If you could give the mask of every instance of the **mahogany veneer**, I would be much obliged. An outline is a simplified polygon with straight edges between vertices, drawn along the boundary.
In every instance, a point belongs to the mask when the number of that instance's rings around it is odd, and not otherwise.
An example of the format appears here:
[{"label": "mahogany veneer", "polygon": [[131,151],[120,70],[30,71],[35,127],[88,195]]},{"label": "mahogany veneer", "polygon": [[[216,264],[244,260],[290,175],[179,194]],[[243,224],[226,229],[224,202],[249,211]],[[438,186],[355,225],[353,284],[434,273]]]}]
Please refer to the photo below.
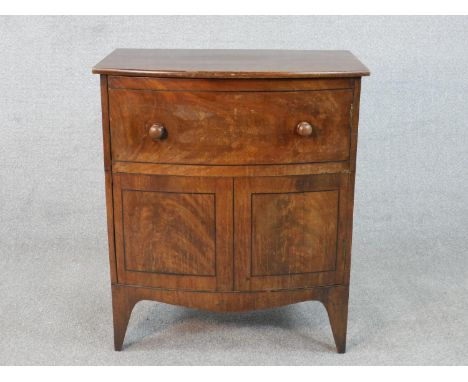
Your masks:
[{"label": "mahogany veneer", "polygon": [[115,350],[121,350],[131,311],[137,302],[144,299],[221,312],[263,309],[310,300],[319,300],[326,306],[338,352],[345,352],[351,252],[353,202],[361,76],[369,75],[369,70],[347,51],[154,50],[118,49],[94,67],[93,72],[101,75],[101,89],[109,246],[113,305]]}]

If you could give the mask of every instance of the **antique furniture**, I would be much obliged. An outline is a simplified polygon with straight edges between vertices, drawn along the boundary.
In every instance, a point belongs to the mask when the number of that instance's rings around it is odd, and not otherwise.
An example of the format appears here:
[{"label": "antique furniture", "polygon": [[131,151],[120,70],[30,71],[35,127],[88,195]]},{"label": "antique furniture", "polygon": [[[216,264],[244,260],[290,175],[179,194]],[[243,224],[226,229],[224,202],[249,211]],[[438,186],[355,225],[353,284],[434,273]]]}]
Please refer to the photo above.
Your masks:
[{"label": "antique furniture", "polygon": [[93,68],[93,73],[100,73],[108,231],[114,326],[115,350],[121,350],[131,310],[139,300],[150,300],[221,312],[263,309],[310,300],[320,300],[326,307],[338,352],[345,352],[351,249],[353,205],[361,76],[370,75],[368,70],[348,51],[238,50],[157,50],[117,49]]}]

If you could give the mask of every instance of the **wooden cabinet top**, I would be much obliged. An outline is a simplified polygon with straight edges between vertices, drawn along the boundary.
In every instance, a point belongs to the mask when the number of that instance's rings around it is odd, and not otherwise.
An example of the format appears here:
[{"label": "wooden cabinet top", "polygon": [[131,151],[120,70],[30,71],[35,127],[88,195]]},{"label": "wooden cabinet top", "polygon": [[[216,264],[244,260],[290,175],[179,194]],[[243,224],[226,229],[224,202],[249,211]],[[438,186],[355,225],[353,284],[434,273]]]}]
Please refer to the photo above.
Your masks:
[{"label": "wooden cabinet top", "polygon": [[349,51],[315,50],[206,50],[174,49],[116,49],[93,68],[93,73],[97,74],[192,78],[306,78],[329,77],[355,77],[366,76],[370,74],[369,70]]}]

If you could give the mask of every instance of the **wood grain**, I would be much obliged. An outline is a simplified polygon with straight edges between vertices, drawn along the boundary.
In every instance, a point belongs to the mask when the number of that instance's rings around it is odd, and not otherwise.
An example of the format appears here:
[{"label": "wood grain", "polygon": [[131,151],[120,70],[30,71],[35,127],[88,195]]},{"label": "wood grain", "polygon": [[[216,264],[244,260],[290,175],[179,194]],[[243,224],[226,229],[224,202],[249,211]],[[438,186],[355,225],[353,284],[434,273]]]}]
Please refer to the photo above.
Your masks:
[{"label": "wood grain", "polygon": [[[235,286],[235,290],[271,290],[340,284],[344,278],[345,265],[343,253],[350,227],[344,219],[347,213],[346,204],[349,195],[347,174],[324,174],[305,176],[236,178],[234,182],[235,208]],[[255,198],[259,195],[272,195],[255,208]],[[298,265],[305,262],[309,263],[300,270]],[[299,196],[293,201],[291,195]],[[315,196],[306,198],[310,193]],[[294,201],[300,206],[293,206]],[[307,249],[307,244],[314,246]]]},{"label": "wood grain", "polygon": [[[350,141],[350,110],[352,102],[352,91],[347,90],[304,92],[159,92],[110,89],[110,112],[112,143],[112,157],[114,161],[124,161],[154,163],[214,165],[288,164],[348,160]],[[148,134],[150,127],[156,123],[161,124],[167,129],[167,138],[155,143]],[[309,138],[297,135],[296,128],[301,121],[306,121],[313,125],[313,134]]]},{"label": "wood grain", "polygon": [[216,276],[215,261],[216,252],[215,243],[215,195],[206,193],[201,194],[129,190],[122,191],[125,266],[127,271],[132,271],[179,274],[183,275]]},{"label": "wood grain", "polygon": [[107,221],[108,243],[108,251],[109,257],[110,273],[111,283],[118,283],[117,272],[116,256],[115,245],[114,219],[113,196],[113,186],[112,182],[113,176],[111,172],[105,170],[105,185],[106,203]]},{"label": "wood grain", "polygon": [[348,320],[348,309],[349,287],[329,288],[325,294],[321,296],[321,300],[326,308],[331,326],[333,335],[338,353],[345,353],[346,349],[347,322]]},{"label": "wood grain", "polygon": [[251,50],[231,49],[227,50],[177,49],[116,49],[93,68],[93,73],[134,76],[176,77],[189,78],[309,78],[332,77],[353,77],[369,75],[369,71],[350,51],[276,50],[263,50],[259,49]]},{"label": "wood grain", "polygon": [[353,89],[354,78],[340,78],[302,79],[213,79],[162,78],[144,77],[109,76],[109,88],[118,89],[150,90],[157,91],[211,91],[234,92],[242,91],[247,92],[270,91],[268,92],[285,91],[311,91],[320,90]]},{"label": "wood grain", "polygon": [[108,97],[108,79],[106,75],[100,75],[100,82],[101,99],[102,121],[103,145],[104,170],[105,172],[105,192],[106,202],[107,222],[108,244],[108,248],[110,275],[111,283],[118,283],[117,277],[115,246],[113,203],[112,178],[112,168],[110,132]]},{"label": "wood grain", "polygon": [[109,110],[108,77],[105,75],[101,75],[100,78],[101,100],[102,120],[103,147],[104,167],[104,171],[111,171],[111,144],[110,131]]},{"label": "wood grain", "polygon": [[352,245],[352,234],[353,220],[354,202],[356,167],[358,136],[358,130],[360,103],[361,81],[360,77],[353,80],[354,82],[353,104],[351,118],[351,134],[350,157],[349,163],[350,169],[350,175],[348,181],[349,196],[346,201],[346,216],[343,220],[342,224],[346,224],[347,228],[346,230],[347,234],[345,252],[345,270],[342,283],[345,285],[349,285],[350,279],[351,255]]},{"label": "wood grain", "polygon": [[100,74],[103,140],[110,269],[111,273],[115,350],[121,350],[133,307],[140,300],[150,300],[221,312],[238,312],[275,307],[310,300],[321,301],[327,310],[338,353],[344,353],[346,345],[353,214],[361,77],[369,74],[368,69],[348,51],[194,50],[159,50],[117,49],[92,69]]},{"label": "wood grain", "polygon": [[334,271],[336,264],[336,249],[337,243],[339,190],[332,191],[297,192],[281,193],[253,193],[251,198],[252,208],[252,247],[251,252],[252,276],[263,276],[284,275],[328,271]]},{"label": "wood grain", "polygon": [[212,178],[114,174],[114,200],[117,264],[119,282],[132,285],[199,290],[232,290],[233,269],[232,264],[232,178]]}]

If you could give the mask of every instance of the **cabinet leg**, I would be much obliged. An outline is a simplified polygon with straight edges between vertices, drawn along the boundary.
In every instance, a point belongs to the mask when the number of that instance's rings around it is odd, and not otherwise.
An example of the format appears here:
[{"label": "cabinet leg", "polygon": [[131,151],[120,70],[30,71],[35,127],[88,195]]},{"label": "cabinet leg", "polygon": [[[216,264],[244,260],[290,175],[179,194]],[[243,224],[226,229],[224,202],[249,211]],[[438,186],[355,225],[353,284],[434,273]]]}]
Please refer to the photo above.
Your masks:
[{"label": "cabinet leg", "polygon": [[349,287],[336,287],[331,289],[330,289],[322,301],[327,311],[333,335],[338,353],[345,353],[346,347],[347,322],[348,310]]},{"label": "cabinet leg", "polygon": [[114,347],[116,351],[122,350],[122,348],[128,323],[133,309],[137,301],[131,292],[124,288],[113,285],[112,288],[113,323],[114,329]]}]

